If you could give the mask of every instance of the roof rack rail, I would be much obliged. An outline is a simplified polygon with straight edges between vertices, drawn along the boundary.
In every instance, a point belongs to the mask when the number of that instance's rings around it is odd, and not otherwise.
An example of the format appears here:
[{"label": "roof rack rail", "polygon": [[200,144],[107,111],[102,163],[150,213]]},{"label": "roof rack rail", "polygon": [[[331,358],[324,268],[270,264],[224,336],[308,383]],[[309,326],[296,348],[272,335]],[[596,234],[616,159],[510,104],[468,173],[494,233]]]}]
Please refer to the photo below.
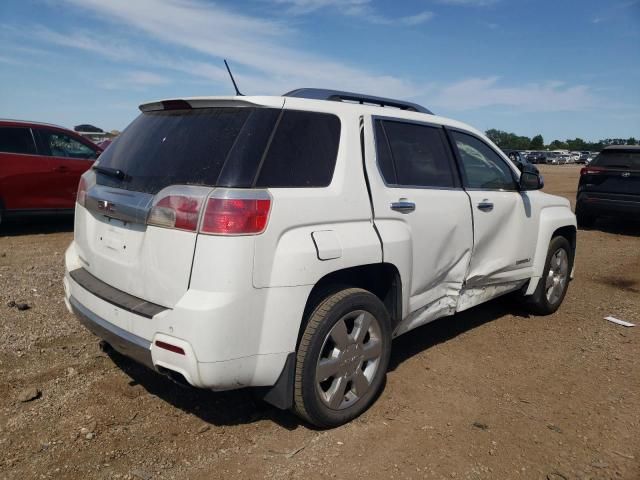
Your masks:
[{"label": "roof rack rail", "polygon": [[429,114],[433,114],[433,112],[422,106],[414,103],[393,99],[342,91],[313,88],[302,88],[293,90],[284,94],[285,97],[292,97],[322,100],[354,102],[362,104],[370,104],[385,107],[393,107],[403,110],[412,111]]}]

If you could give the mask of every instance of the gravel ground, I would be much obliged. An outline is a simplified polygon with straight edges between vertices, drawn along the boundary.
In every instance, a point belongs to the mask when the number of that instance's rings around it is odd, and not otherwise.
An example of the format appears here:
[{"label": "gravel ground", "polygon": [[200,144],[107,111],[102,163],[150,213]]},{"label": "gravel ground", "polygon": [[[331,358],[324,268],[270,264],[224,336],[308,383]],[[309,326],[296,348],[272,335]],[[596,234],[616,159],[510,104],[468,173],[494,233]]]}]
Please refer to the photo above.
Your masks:
[{"label": "gravel ground", "polygon": [[[72,238],[72,222],[61,220],[6,224],[0,230],[0,478],[146,479],[185,478],[339,478],[578,479],[640,479],[640,224],[601,221],[593,231],[579,231],[576,276],[558,313],[547,317],[532,317],[508,300],[500,299],[458,315],[437,321],[396,339],[386,387],[376,405],[350,425],[322,432],[300,423],[297,418],[254,399],[248,391],[217,393],[182,388],[120,356],[107,356],[98,349],[97,341],[66,311],[62,298],[63,252]],[[574,199],[578,173],[577,166],[542,167],[548,191]],[[604,321],[610,314],[639,324],[629,329]]]}]

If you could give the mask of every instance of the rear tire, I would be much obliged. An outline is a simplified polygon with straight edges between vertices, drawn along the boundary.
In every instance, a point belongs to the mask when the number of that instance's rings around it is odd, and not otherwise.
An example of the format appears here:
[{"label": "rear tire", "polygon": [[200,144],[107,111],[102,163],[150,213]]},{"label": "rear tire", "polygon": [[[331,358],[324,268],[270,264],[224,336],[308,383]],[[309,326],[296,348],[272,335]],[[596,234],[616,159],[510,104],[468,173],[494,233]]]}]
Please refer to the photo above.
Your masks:
[{"label": "rear tire", "polygon": [[552,239],[550,243],[544,269],[534,294],[528,300],[528,306],[531,311],[540,315],[548,315],[554,313],[560,306],[566,294],[573,264],[573,252],[568,241],[565,237],[557,236]]},{"label": "rear tire", "polygon": [[380,300],[370,292],[357,288],[347,288],[326,296],[311,313],[298,347],[294,391],[294,412],[312,425],[323,428],[335,427],[348,422],[366,411],[378,395],[383,385],[389,360],[391,347],[391,332],[389,314]]}]

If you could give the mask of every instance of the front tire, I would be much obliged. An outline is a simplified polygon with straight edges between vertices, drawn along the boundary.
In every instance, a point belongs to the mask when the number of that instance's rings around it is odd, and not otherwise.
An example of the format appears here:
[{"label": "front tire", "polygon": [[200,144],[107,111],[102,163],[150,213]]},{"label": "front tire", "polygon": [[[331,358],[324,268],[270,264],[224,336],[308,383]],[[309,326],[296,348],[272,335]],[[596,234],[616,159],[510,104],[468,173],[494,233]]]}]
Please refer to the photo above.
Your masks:
[{"label": "front tire", "polygon": [[535,313],[541,315],[548,315],[554,313],[560,306],[566,294],[573,264],[573,251],[570,246],[569,242],[565,237],[557,236],[551,240],[542,276],[539,281],[536,290],[529,300],[529,307]]},{"label": "front tire", "polygon": [[373,402],[383,386],[391,350],[391,331],[389,315],[381,301],[370,292],[357,288],[347,288],[326,297],[311,313],[298,348],[295,379],[294,408],[297,414],[310,423],[321,428],[334,427],[348,422],[363,413]]}]

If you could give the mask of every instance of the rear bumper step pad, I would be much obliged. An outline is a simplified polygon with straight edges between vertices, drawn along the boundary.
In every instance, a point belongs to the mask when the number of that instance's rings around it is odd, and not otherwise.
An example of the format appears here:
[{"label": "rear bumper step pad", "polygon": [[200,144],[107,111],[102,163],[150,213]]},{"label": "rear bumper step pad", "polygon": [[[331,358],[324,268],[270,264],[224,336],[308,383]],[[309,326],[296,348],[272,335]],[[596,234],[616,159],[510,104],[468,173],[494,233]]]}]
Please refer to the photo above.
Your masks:
[{"label": "rear bumper step pad", "polygon": [[152,303],[126,293],[111,286],[95,277],[83,268],[79,268],[68,273],[72,279],[82,287],[97,297],[114,305],[122,309],[142,316],[148,318],[152,318],[156,315],[164,311],[169,309],[165,307]]}]

